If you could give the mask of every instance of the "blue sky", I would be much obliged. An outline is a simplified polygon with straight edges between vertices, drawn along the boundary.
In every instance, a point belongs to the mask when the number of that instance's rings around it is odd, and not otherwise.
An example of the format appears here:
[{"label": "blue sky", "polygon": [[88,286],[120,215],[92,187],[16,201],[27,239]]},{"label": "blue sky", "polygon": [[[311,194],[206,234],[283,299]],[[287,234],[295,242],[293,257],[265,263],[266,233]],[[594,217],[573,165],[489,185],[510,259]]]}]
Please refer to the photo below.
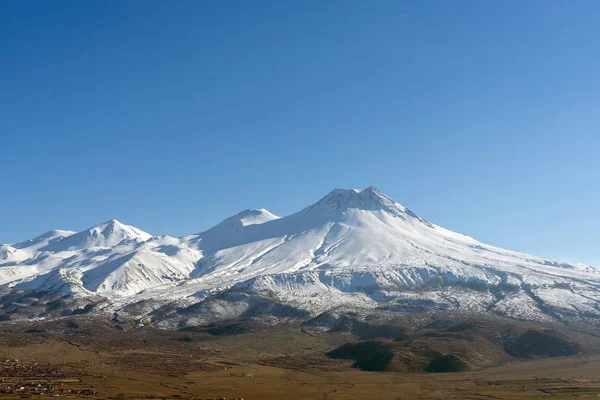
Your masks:
[{"label": "blue sky", "polygon": [[154,234],[182,235],[201,231],[242,209],[264,207],[279,215],[289,214],[319,199],[334,187],[361,188],[372,185],[435,223],[498,246],[551,257],[600,264],[600,45],[600,2],[594,1],[361,1],[185,1],[61,2],[6,0],[0,6],[0,243],[10,243],[36,236],[52,228],[80,230],[114,217]]}]

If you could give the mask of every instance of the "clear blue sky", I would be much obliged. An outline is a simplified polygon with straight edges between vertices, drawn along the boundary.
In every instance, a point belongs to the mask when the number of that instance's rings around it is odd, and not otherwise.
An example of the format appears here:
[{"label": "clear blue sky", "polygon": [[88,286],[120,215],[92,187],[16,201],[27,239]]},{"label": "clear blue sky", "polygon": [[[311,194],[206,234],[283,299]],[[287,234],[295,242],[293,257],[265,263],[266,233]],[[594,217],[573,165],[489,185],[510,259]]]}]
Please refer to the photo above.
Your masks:
[{"label": "clear blue sky", "polygon": [[319,199],[334,187],[359,188],[373,185],[433,222],[492,244],[525,252],[600,265],[600,2],[596,1],[306,1],[46,1],[4,0],[0,4],[0,244],[21,241],[53,228],[80,230],[114,217],[154,234],[182,235],[201,231],[241,209],[264,207],[279,215],[289,214]]}]

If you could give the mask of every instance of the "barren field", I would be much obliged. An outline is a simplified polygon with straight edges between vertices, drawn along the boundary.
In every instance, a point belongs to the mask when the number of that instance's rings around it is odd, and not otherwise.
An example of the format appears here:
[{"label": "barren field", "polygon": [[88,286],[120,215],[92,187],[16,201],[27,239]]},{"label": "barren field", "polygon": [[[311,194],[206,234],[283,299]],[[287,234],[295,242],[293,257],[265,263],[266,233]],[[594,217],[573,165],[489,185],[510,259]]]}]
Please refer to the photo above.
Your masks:
[{"label": "barren field", "polygon": [[600,395],[600,355],[588,355],[522,360],[505,360],[502,365],[473,371],[450,373],[408,373],[363,371],[354,367],[351,360],[328,358],[327,352],[356,339],[345,334],[310,332],[296,325],[261,328],[255,327],[239,330],[213,328],[195,331],[179,332],[130,327],[117,329],[112,321],[81,318],[31,324],[4,324],[0,326],[0,371],[2,378],[0,389],[2,398],[48,397],[112,399],[214,399],[218,398],[277,399],[490,399],[582,398]]}]

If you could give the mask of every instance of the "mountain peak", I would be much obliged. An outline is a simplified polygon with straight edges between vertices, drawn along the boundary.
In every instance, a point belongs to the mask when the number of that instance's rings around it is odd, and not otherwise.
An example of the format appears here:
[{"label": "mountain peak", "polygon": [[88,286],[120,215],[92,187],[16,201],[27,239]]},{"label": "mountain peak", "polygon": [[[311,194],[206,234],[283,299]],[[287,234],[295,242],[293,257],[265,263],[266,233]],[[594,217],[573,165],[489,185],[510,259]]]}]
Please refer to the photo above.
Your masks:
[{"label": "mountain peak", "polygon": [[92,236],[103,236],[107,238],[113,235],[116,235],[125,239],[139,239],[145,241],[152,237],[151,235],[135,227],[121,223],[121,222],[115,219],[112,219],[100,224],[79,233],[88,234]]},{"label": "mountain peak", "polygon": [[384,195],[372,186],[362,190],[354,189],[344,189],[338,188],[334,189],[316,203],[309,207],[311,209],[318,207],[325,207],[340,210],[351,208],[356,208],[370,210],[380,209],[384,207],[397,205],[403,208],[402,206],[392,201],[391,199]]},{"label": "mountain peak", "polygon": [[216,226],[224,226],[237,225],[246,226],[250,225],[259,224],[272,220],[280,218],[267,210],[263,208],[258,209],[246,209],[232,216],[227,218]]},{"label": "mountain peak", "polygon": [[70,235],[76,233],[75,231],[65,230],[54,229],[49,231],[48,231],[41,235],[40,235],[32,240],[41,239],[49,239],[59,237],[69,236]]},{"label": "mountain peak", "polygon": [[139,229],[129,225],[124,224],[115,219],[110,220],[54,242],[50,244],[46,250],[59,251],[78,249],[83,249],[93,247],[109,247],[114,246],[121,242],[129,240],[146,241],[153,236]]},{"label": "mountain peak", "polygon": [[337,188],[333,190],[320,200],[311,206],[305,209],[305,212],[312,212],[317,209],[342,212],[348,209],[357,209],[371,211],[382,210],[396,217],[403,219],[411,218],[419,221],[430,227],[434,226],[419,216],[411,210],[396,202],[373,186],[370,186],[362,190],[354,189],[343,189]]},{"label": "mountain peak", "polygon": [[225,219],[211,228],[201,233],[192,236],[187,239],[195,248],[201,248],[203,252],[210,253],[222,248],[232,246],[237,243],[245,237],[248,227],[255,228],[255,225],[259,225],[274,220],[280,219],[280,217],[275,215],[263,208],[259,209],[246,209],[232,216]]},{"label": "mountain peak", "polygon": [[67,237],[76,233],[77,232],[66,230],[50,230],[34,238],[14,244],[13,247],[19,249],[28,249],[32,251],[35,251],[43,247],[48,245],[48,243]]},{"label": "mountain peak", "polygon": [[133,235],[130,236],[137,236],[150,238],[152,236],[147,233],[133,226],[125,224],[116,219],[111,219],[88,229],[91,230],[99,230],[106,231],[104,230],[113,231],[125,231]]},{"label": "mountain peak", "polygon": [[370,186],[366,188],[359,192],[359,194],[361,194],[363,198],[369,198],[373,199],[382,203],[387,203],[385,204],[392,203],[398,205],[400,205],[394,201],[389,197],[383,193],[373,186]]}]

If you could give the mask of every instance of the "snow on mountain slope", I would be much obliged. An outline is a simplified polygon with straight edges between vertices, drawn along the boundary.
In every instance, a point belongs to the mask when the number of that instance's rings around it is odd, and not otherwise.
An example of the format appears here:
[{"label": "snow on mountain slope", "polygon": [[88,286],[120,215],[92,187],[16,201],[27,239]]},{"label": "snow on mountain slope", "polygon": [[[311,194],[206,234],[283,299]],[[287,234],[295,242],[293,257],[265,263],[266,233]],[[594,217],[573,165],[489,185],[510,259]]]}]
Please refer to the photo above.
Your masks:
[{"label": "snow on mountain slope", "polygon": [[264,209],[248,209],[239,213],[224,220],[215,226],[200,234],[188,236],[183,238],[186,243],[191,247],[199,249],[205,254],[209,254],[221,249],[234,246],[245,238],[251,226],[258,225],[281,218]]},{"label": "snow on mountain slope", "polygon": [[180,281],[188,277],[200,255],[198,251],[179,245],[180,239],[165,237],[153,238],[148,234],[134,227],[122,224],[114,219],[78,233],[61,231],[54,231],[27,242],[23,242],[13,246],[25,249],[31,256],[17,262],[13,259],[8,262],[0,262],[0,284],[8,284],[18,289],[31,290],[54,291],[82,296],[94,294],[102,294],[112,297],[128,296],[148,288]]},{"label": "snow on mountain slope", "polygon": [[137,241],[145,241],[152,237],[151,235],[136,228],[128,225],[125,225],[116,220],[111,220],[104,223],[75,234],[56,240],[50,242],[40,250],[56,252],[69,250],[86,249],[93,247],[112,247],[126,240]]},{"label": "snow on mountain slope", "polygon": [[16,262],[21,261],[28,258],[28,253],[24,251],[16,248],[10,245],[6,245],[2,244],[0,247],[0,262],[8,262],[12,261]]},{"label": "snow on mountain slope", "polygon": [[[488,312],[531,319],[545,320],[549,309],[555,309],[553,318],[560,314],[593,315],[600,316],[600,275],[588,266],[574,263],[562,263],[482,244],[471,238],[434,225],[371,187],[362,191],[336,189],[315,204],[289,216],[246,227],[243,232],[221,248],[215,247],[199,261],[191,279],[171,292],[173,298],[201,297],[214,288],[228,288],[271,293],[286,303],[317,312],[339,305],[356,302],[360,298],[363,304],[383,302],[392,303],[401,308],[409,304],[428,304],[434,309]],[[569,288],[577,302],[570,304],[560,300],[561,292],[553,288]]]},{"label": "snow on mountain slope", "polygon": [[104,252],[86,253],[86,257],[76,257],[43,274],[39,274],[30,279],[25,279],[14,285],[18,289],[32,290],[55,291],[80,295],[98,294],[110,297],[120,297],[134,294],[149,288],[180,281],[186,278],[194,266],[193,262],[182,262],[163,253],[141,249],[131,249],[128,245],[109,253]]},{"label": "snow on mountain slope", "polygon": [[[260,224],[246,227],[244,234],[229,242],[226,248],[218,249],[201,260],[198,275],[211,275],[234,276],[238,282],[241,276],[248,279],[261,274],[288,273],[310,270],[345,272],[359,271],[386,275],[395,274],[393,285],[410,287],[427,283],[431,273],[437,276],[441,270],[446,276],[467,277],[489,283],[501,282],[501,278],[491,271],[498,269],[511,269],[522,274],[539,272],[544,275],[569,275],[572,271],[591,272],[581,265],[560,263],[484,245],[469,237],[455,233],[434,225],[372,188],[361,191],[336,189],[318,202],[295,214]],[[406,273],[417,270],[429,272],[412,276]]]},{"label": "snow on mountain slope", "polygon": [[51,230],[33,239],[21,242],[13,245],[13,247],[29,254],[30,257],[41,251],[41,249],[74,234],[76,232],[65,230]]},{"label": "snow on mountain slope", "polygon": [[81,268],[82,274],[81,281],[87,290],[101,294],[117,292],[122,295],[134,294],[150,287],[179,281],[187,277],[194,264],[182,264],[171,261],[169,257],[156,252],[144,251],[136,251],[110,258],[92,268]]},{"label": "snow on mountain slope", "polygon": [[[561,320],[571,318],[600,318],[600,272],[584,264],[559,262],[486,245],[471,238],[434,225],[372,187],[362,190],[336,189],[314,204],[296,213],[280,218],[263,209],[242,211],[204,232],[179,238],[153,236],[114,220],[78,233],[30,241],[29,246],[16,245],[3,247],[4,254],[13,254],[16,249],[29,249],[26,258],[0,261],[0,282],[20,289],[64,292],[78,296],[100,295],[113,300],[111,311],[131,309],[149,313],[162,304],[171,304],[174,309],[200,303],[205,304],[195,308],[215,318],[225,318],[252,307],[248,299],[278,310],[273,304],[283,304],[312,314],[343,306],[362,307],[372,310],[382,306],[397,310],[448,310],[496,314],[519,318],[543,320]],[[217,299],[214,295],[239,292],[258,293],[269,298],[266,302],[253,295],[238,303],[239,295],[230,294],[227,301]],[[181,315],[174,313],[166,324],[176,324]]]},{"label": "snow on mountain slope", "polygon": [[52,230],[41,235],[33,239],[17,243],[13,245],[0,245],[0,285],[6,284],[20,279],[24,279],[42,272],[48,269],[54,268],[62,262],[62,258],[57,259],[50,254],[44,253],[41,249],[53,243],[73,234],[75,232],[62,230]]}]

